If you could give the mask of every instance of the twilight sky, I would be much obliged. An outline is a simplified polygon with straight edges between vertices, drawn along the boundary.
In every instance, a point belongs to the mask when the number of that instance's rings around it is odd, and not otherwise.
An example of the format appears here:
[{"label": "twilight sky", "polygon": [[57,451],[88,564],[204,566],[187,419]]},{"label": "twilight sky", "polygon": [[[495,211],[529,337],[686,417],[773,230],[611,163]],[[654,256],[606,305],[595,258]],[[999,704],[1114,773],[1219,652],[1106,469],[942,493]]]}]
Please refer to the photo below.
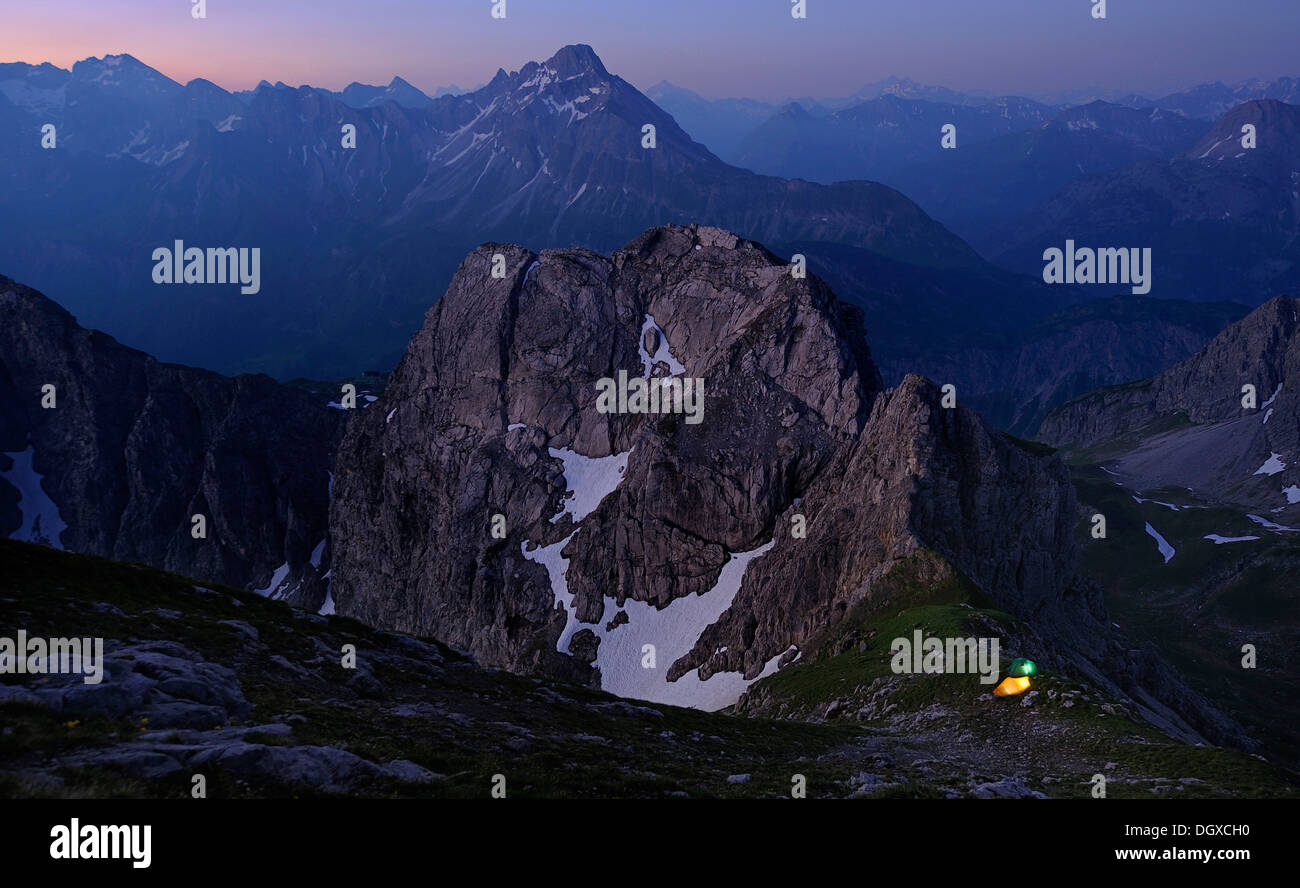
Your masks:
[{"label": "twilight sky", "polygon": [[743,96],[771,100],[792,96],[843,96],[891,74],[949,87],[1026,94],[1092,86],[1157,95],[1206,81],[1300,75],[1300,0],[1107,0],[1107,20],[1091,19],[1092,0],[807,0],[808,18],[798,22],[790,17],[791,0],[508,0],[505,21],[490,18],[491,0],[207,0],[207,20],[192,19],[192,0],[0,0],[0,61],[53,62],[64,68],[84,57],[126,52],[181,82],[202,76],[232,90],[253,87],[260,78],[338,89],[355,80],[383,84],[397,74],[429,92],[452,83],[468,88],[490,79],[499,66],[514,71],[530,60],[547,58],[564,43],[590,43],[611,70],[643,89],[664,78],[710,97]]}]

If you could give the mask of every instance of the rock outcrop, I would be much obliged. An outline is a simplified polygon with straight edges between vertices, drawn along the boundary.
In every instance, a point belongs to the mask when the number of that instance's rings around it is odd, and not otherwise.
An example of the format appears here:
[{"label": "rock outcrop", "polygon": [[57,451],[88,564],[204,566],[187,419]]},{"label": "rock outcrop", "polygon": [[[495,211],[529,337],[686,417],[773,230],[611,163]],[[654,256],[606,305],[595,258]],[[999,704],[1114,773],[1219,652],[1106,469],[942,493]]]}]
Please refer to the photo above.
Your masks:
[{"label": "rock outcrop", "polygon": [[[896,566],[922,548],[941,554],[953,572],[961,572],[1004,609],[1026,617],[1041,617],[1059,607],[1073,573],[1076,554],[1072,533],[1074,499],[1064,464],[1020,448],[965,407],[943,408],[938,386],[918,376],[908,376],[900,386],[877,399],[863,435],[837,455],[836,461],[803,493],[803,501],[781,516],[771,554],[754,564],[732,608],[704,632],[691,654],[675,667],[675,672],[704,663],[709,672],[730,669],[754,676],[770,658],[836,627],[846,616],[869,604],[874,586]],[[791,531],[794,513],[804,516],[808,537],[798,539]]]},{"label": "rock outcrop", "polygon": [[[931,547],[1002,606],[1032,614],[1062,596],[1073,570],[1073,496],[1062,463],[1014,443],[964,407],[943,407],[938,387],[916,376],[885,393],[867,346],[861,316],[812,275],[802,280],[763,247],[715,228],[654,228],[608,258],[581,249],[532,253],[518,247],[487,243],[466,258],[446,295],[432,308],[380,401],[355,417],[339,450],[331,515],[335,598],[338,611],[374,624],[437,637],[493,665],[578,678],[625,695],[715,708],[732,703],[747,683],[789,661],[871,594],[873,583],[921,546]],[[668,378],[702,381],[703,415],[600,412],[597,383],[621,376],[663,386]],[[507,277],[492,277],[493,256],[503,258]]]},{"label": "rock outcrop", "polygon": [[[35,291],[0,276],[0,535],[41,542],[68,550],[151,565],[320,607],[327,594],[322,576],[328,567],[325,548],[330,456],[342,430],[342,414],[309,393],[287,388],[260,374],[228,378],[206,371],[160,362],[97,331],[83,329],[68,312]],[[204,516],[206,538],[194,537],[194,515]]]}]

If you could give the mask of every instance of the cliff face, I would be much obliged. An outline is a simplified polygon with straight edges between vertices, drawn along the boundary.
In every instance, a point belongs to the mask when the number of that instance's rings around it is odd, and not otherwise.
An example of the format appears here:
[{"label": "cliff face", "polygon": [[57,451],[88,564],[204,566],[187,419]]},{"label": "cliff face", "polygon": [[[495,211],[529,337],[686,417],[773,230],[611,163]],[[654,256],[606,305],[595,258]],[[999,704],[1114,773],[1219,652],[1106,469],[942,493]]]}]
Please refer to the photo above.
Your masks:
[{"label": "cliff face", "polygon": [[[764,248],[719,230],[694,226],[653,229],[608,258],[583,250],[531,252],[489,243],[467,257],[446,295],[432,308],[380,401],[354,417],[339,451],[331,513],[335,601],[340,612],[380,625],[437,636],[490,664],[575,677],[626,695],[715,708],[733,701],[746,683],[794,658],[871,592],[872,584],[920,546],[931,547],[1006,607],[1033,610],[1061,595],[1073,571],[1072,494],[1061,463],[1022,450],[965,408],[943,409],[937,387],[915,376],[886,394],[866,344],[861,317],[814,277],[801,280]],[[597,408],[598,381],[628,377],[701,379],[705,406],[697,424],[687,414],[606,413]],[[506,278],[491,277],[494,253],[505,258]],[[646,667],[646,646],[654,645],[656,666]]]},{"label": "cliff face", "polygon": [[[342,427],[341,415],[310,395],[282,387],[266,376],[223,377],[214,373],[159,362],[104,335],[78,326],[73,316],[35,291],[0,277],[0,535],[43,541],[60,548],[127,561],[137,561],[318,606],[326,595],[323,583],[330,455]],[[205,515],[207,539],[193,538],[191,516]],[[54,385],[55,407],[42,408],[43,386]]]},{"label": "cliff face", "polygon": [[[731,669],[753,676],[791,644],[801,646],[837,627],[851,612],[872,606],[874,588],[903,560],[924,549],[944,556],[943,575],[961,573],[1007,611],[1029,618],[1055,613],[1073,573],[1077,549],[1072,537],[1073,492],[1063,463],[1022,450],[967,408],[945,409],[937,385],[914,375],[877,399],[863,435],[838,454],[834,463],[777,522],[774,545],[768,556],[754,562],[732,608],[704,632],[691,654],[676,666],[676,673],[703,663],[707,672]],[[806,517],[807,539],[796,538],[790,531],[794,512]]]}]

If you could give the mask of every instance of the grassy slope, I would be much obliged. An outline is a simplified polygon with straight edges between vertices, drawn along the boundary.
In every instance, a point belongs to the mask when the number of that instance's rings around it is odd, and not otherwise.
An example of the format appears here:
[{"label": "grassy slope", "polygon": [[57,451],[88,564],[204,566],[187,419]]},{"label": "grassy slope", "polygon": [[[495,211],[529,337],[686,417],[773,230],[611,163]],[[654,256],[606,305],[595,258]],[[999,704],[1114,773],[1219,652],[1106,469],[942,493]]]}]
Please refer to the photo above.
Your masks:
[{"label": "grassy slope", "polygon": [[[1107,539],[1093,540],[1089,521],[1081,521],[1077,533],[1082,549],[1081,572],[1102,584],[1110,612],[1132,639],[1153,640],[1192,685],[1234,715],[1266,744],[1266,754],[1295,765],[1300,758],[1300,679],[1296,674],[1300,602],[1300,534],[1270,533],[1237,511],[1200,502],[1185,489],[1169,488],[1140,492],[1142,497],[1185,507],[1175,511],[1154,502],[1139,503],[1099,467],[1075,463],[1071,471],[1081,504],[1106,516]],[[1149,523],[1176,551],[1167,564],[1144,526]],[[1241,647],[1248,642],[1257,646],[1258,669],[1243,669]],[[1227,537],[1257,536],[1261,539],[1217,545],[1203,537],[1209,533]]]},{"label": "grassy slope", "polygon": [[[939,557],[923,552],[901,565],[887,582],[889,605],[860,618],[855,635],[859,645],[837,654],[833,645],[821,656],[767,678],[751,689],[752,711],[815,720],[827,718],[826,701],[843,699],[846,714],[865,706],[861,723],[870,730],[910,737],[926,756],[967,759],[978,770],[980,762],[1026,777],[1026,784],[1051,796],[1076,797],[1086,793],[1092,773],[1107,773],[1110,797],[1145,797],[1170,791],[1180,796],[1215,796],[1225,790],[1249,796],[1293,795],[1297,776],[1239,752],[1174,742],[1086,684],[1046,670],[1032,683],[1039,694],[1030,707],[1020,698],[996,699],[988,695],[993,686],[980,684],[977,675],[893,675],[890,666],[890,641],[896,637],[911,638],[915,628],[937,637],[1002,637],[1000,679],[1015,655],[1030,656],[1042,666],[1045,652],[1033,649],[1036,634],[1007,614],[988,607],[974,587],[959,577],[936,588],[909,583],[909,575],[918,573],[916,561]],[[1205,783],[1181,783],[1188,777]]]}]

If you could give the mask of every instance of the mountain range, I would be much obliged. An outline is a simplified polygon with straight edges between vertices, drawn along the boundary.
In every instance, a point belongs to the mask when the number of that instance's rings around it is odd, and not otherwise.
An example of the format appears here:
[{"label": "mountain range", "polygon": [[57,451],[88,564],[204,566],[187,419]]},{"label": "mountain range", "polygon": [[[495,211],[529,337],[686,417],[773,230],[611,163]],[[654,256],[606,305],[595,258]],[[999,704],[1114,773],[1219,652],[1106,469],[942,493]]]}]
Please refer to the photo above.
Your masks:
[{"label": "mountain range", "polygon": [[[866,309],[887,380],[894,385],[909,371],[944,374],[1001,421],[1030,430],[1042,412],[1094,385],[1122,382],[1186,356],[1217,330],[1218,310],[1171,306],[1158,355],[1128,336],[1114,341],[1124,355],[1100,364],[1082,352],[1051,374],[1077,380],[1045,392],[1031,379],[1047,356],[1033,352],[1036,325],[1090,295],[1076,288],[1044,286],[1026,262],[1021,276],[998,268],[896,190],[862,180],[830,185],[762,176],[724,163],[645,96],[606,70],[589,46],[572,46],[464,95],[404,100],[404,82],[335,92],[264,84],[248,94],[229,94],[205,80],[179,85],[127,55],[86,60],[67,72],[48,66],[8,65],[0,74],[0,155],[6,160],[0,197],[0,262],[18,278],[37,284],[89,325],[165,359],[227,372],[262,371],[283,378],[348,378],[367,368],[391,369],[432,298],[441,293],[463,255],[485,239],[529,244],[534,249],[580,245],[609,252],[655,224],[704,221],[765,242],[790,257],[801,252],[840,296]],[[1050,110],[1019,100],[945,109],[963,115],[960,158],[1003,143],[972,171],[1000,165],[1011,172],[958,188],[962,173],[949,189],[922,187],[945,179],[931,168],[954,157],[912,163],[916,191],[948,215],[944,194],[973,194],[975,203],[1005,214],[1064,182],[1084,157],[1102,167],[1158,154],[1201,133],[1200,125],[1176,116],[1089,105],[1036,124]],[[200,247],[256,246],[262,256],[261,293],[251,297],[222,286],[160,286],[152,282],[153,251],[178,241]],[[845,131],[868,133],[873,118],[937,122],[935,107],[911,96],[932,94],[896,82],[859,107],[819,118],[857,121]],[[998,357],[973,364],[990,370],[956,374],[947,355],[964,339],[1000,331]],[[42,120],[57,127],[58,149],[40,148]],[[1104,300],[1089,312],[1061,314],[1055,324],[1106,313]],[[641,148],[645,125],[655,127],[655,148]],[[356,126],[356,148],[344,148],[344,126]],[[1017,382],[991,367],[1024,366]],[[980,126],[991,138],[966,145]]]},{"label": "mountain range", "polygon": [[813,116],[797,101],[784,107],[744,137],[735,150],[735,163],[766,174],[804,178],[827,183],[850,179],[885,180],[893,171],[942,154],[940,131],[947,124],[955,125],[959,144],[978,142],[1037,126],[1051,117],[1054,110],[1024,98],[1004,97],[976,106],[919,100],[887,94],[826,115]]},{"label": "mountain range", "polygon": [[[887,96],[941,105],[980,107],[996,100],[995,94],[986,90],[958,90],[918,83],[912,79],[894,76],[866,85],[849,96],[837,98],[791,97],[775,102],[744,98],[708,99],[691,90],[664,80],[647,89],[646,94],[675,117],[692,136],[710,147],[724,159],[735,163],[734,149],[760,124],[796,102],[812,116],[823,116]],[[1084,88],[1045,93],[1031,89],[1020,91],[1021,101],[1049,107],[1056,111],[1100,102],[1138,109],[1162,108],[1192,119],[1211,121],[1239,104],[1258,99],[1270,99],[1300,105],[1300,79],[1283,77],[1270,81],[1256,78],[1229,84],[1219,82],[1204,84],[1153,99],[1123,90]]]},{"label": "mountain range", "polygon": [[[1156,99],[1084,89],[1049,100],[956,91],[891,76],[840,99],[710,100],[663,80],[643,93],[607,69],[590,45],[572,44],[468,91],[354,83],[339,91],[273,82],[235,93],[202,79],[180,84],[128,54],[90,58],[71,66],[0,64],[0,273],[0,382],[0,623],[105,640],[103,684],[68,675],[0,675],[0,795],[184,795],[200,769],[217,795],[478,795],[509,766],[512,795],[788,795],[793,767],[821,797],[1088,797],[1102,773],[1116,796],[1292,796],[1300,782],[1300,608],[1300,82],[1210,84]],[[1149,249],[1150,292],[1128,281],[1049,283],[1045,249],[1072,246]],[[919,664],[924,636],[992,646],[989,661]],[[916,639],[915,669],[898,666],[897,640]],[[1007,698],[1003,675],[1033,678]]]},{"label": "mountain range", "polygon": [[[830,186],[768,178],[725,165],[628,83],[608,73],[589,47],[574,46],[510,75],[503,70],[478,92],[440,98],[421,110],[390,103],[357,110],[313,89],[259,89],[247,103],[201,80],[180,87],[126,56],[78,64],[69,81],[64,115],[51,118],[60,132],[58,150],[40,149],[41,112],[3,100],[3,264],[24,280],[37,281],[86,322],[161,357],[227,371],[266,369],[278,376],[347,376],[367,366],[391,366],[433,294],[440,292],[463,254],[485,238],[610,250],[652,225],[701,219],[771,240],[849,242],[901,261],[932,267],[983,266],[975,252],[894,190],[867,182]],[[250,300],[214,287],[174,290],[151,283],[152,252],[177,240],[202,247],[257,246],[264,257],[262,295]],[[357,148],[342,148],[342,126],[357,127]],[[656,127],[655,148],[640,147],[646,125]]]},{"label": "mountain range", "polygon": [[1295,292],[1300,273],[1300,106],[1258,99],[1232,109],[1190,148],[1168,159],[1148,160],[1072,182],[1025,216],[1000,228],[995,236],[1001,245],[994,258],[1012,267],[1042,269],[1042,247],[1065,234],[1081,244],[1145,246],[1159,257],[1151,294],[1203,301],[1228,297],[1254,307],[1281,293]]}]

